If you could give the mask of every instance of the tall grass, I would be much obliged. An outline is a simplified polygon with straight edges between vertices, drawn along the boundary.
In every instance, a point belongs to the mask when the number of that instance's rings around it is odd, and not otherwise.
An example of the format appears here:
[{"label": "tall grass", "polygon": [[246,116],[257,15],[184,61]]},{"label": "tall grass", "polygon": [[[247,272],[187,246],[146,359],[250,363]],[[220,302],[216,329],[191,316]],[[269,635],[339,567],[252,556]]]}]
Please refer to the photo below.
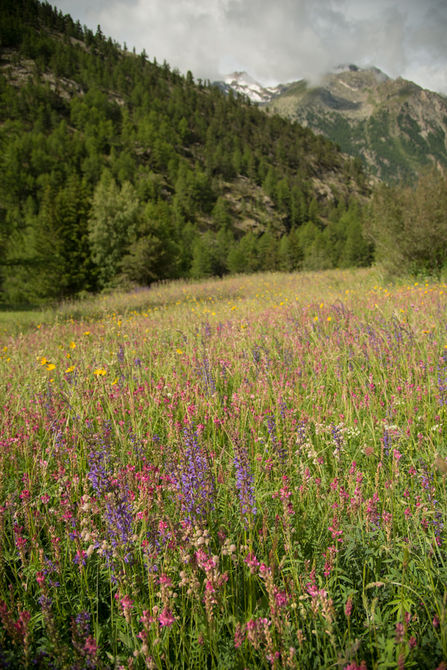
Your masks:
[{"label": "tall grass", "polygon": [[4,334],[1,351],[0,488],[0,667],[85,668],[446,668],[447,656],[446,481],[447,335],[446,286],[426,283],[384,287],[371,271],[237,277],[194,284],[176,283],[129,295],[112,296],[63,308],[57,317],[16,336]]}]

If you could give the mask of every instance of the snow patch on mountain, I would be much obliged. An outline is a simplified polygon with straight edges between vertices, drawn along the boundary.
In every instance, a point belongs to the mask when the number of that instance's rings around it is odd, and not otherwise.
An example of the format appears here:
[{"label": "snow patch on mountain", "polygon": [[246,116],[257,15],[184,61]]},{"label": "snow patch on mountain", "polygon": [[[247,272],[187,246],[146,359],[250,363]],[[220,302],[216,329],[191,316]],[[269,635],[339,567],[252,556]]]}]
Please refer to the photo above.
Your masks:
[{"label": "snow patch on mountain", "polygon": [[274,97],[280,93],[283,87],[281,85],[273,87],[266,87],[258,82],[246,72],[234,72],[224,77],[224,83],[228,88],[249,98],[252,102],[259,103],[266,103],[271,101]]}]

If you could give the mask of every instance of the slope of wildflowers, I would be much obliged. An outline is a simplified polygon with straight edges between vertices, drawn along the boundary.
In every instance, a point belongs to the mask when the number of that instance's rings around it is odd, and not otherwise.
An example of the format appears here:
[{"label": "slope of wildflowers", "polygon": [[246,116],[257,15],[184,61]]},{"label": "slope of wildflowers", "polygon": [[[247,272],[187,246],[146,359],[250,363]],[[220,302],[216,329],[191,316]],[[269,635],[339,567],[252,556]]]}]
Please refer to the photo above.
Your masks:
[{"label": "slope of wildflowers", "polygon": [[445,668],[447,660],[446,458],[447,452],[447,286],[429,284],[380,287],[370,271],[240,277],[194,285],[174,284],[110,300],[99,319],[67,321],[31,329],[18,337],[4,336],[0,353],[1,396],[0,441],[0,667],[85,668]]}]

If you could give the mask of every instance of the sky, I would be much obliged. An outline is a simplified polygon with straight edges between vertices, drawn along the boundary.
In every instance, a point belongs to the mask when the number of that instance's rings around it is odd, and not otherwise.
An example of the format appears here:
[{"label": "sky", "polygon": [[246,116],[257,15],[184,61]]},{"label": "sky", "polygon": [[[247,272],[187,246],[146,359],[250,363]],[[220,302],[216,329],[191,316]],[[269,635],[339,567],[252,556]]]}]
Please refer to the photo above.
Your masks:
[{"label": "sky", "polygon": [[95,31],[99,23],[104,35],[140,53],[144,49],[151,60],[165,61],[185,74],[190,69],[195,78],[215,80],[234,71],[244,70],[265,86],[304,78],[314,83],[326,72],[339,65],[352,63],[362,67],[374,65],[392,77],[401,76],[429,89],[447,94],[447,0],[49,0],[53,5]]}]

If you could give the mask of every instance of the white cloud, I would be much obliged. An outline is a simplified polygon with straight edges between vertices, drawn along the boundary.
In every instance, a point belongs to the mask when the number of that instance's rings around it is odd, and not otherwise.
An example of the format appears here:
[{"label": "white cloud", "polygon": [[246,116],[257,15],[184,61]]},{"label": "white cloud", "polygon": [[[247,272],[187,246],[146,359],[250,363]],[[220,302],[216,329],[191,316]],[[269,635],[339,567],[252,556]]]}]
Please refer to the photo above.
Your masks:
[{"label": "white cloud", "polygon": [[98,23],[105,34],[140,51],[144,48],[150,57],[167,61],[184,72],[189,69],[198,77],[213,79],[233,69],[244,69],[264,83],[282,82],[304,77],[313,79],[337,64],[351,62],[361,65],[376,65],[392,76],[407,77],[426,87],[447,92],[447,39],[447,0],[308,0],[156,0],[59,0],[57,6],[95,29]]}]

